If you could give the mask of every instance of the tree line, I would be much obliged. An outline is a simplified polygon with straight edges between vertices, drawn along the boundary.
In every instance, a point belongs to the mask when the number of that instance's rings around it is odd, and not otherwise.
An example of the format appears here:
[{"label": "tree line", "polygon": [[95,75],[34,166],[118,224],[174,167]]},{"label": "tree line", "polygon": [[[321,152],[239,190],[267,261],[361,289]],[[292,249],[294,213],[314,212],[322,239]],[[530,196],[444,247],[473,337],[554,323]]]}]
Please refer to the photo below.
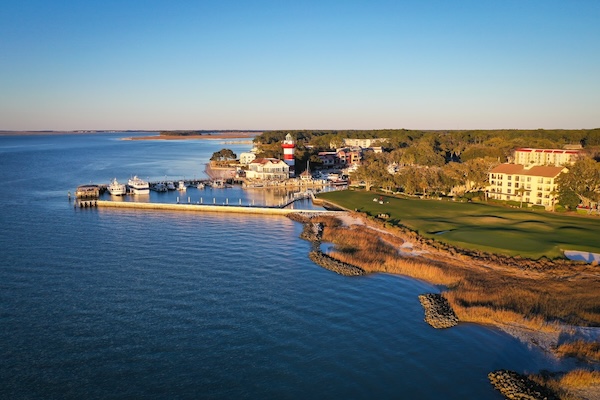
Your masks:
[{"label": "tree line", "polygon": [[[289,132],[295,137],[296,143],[297,174],[306,167],[306,162],[310,160],[312,166],[319,164],[318,152],[341,146],[344,138],[387,138],[382,153],[366,154],[361,164],[352,176],[353,180],[363,181],[367,189],[374,187],[411,194],[431,195],[436,194],[471,196],[485,189],[489,171],[501,163],[508,162],[514,149],[522,147],[545,148],[562,148],[566,145],[581,145],[587,157],[570,167],[572,174],[564,174],[558,179],[560,203],[574,208],[581,201],[600,201],[600,129],[566,130],[481,130],[446,131],[394,129],[380,130],[319,130],[267,131],[253,139],[264,157],[282,157],[281,142]],[[390,171],[390,166],[398,166],[398,172]]]}]

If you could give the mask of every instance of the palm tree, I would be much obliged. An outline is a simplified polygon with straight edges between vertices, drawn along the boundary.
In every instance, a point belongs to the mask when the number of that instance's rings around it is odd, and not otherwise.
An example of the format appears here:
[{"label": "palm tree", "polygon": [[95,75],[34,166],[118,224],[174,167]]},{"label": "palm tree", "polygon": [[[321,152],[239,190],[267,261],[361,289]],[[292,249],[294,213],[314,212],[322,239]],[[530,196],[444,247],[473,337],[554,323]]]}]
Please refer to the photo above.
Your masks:
[{"label": "palm tree", "polygon": [[526,191],[526,189],[522,186],[515,191],[520,195],[520,208],[522,208],[523,198],[523,196]]}]

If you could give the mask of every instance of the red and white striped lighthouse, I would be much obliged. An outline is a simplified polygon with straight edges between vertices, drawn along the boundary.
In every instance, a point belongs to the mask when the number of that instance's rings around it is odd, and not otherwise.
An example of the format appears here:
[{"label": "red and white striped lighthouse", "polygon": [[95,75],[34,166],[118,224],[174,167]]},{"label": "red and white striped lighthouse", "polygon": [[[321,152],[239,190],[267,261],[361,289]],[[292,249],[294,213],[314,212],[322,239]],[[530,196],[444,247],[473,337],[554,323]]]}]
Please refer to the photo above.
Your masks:
[{"label": "red and white striped lighthouse", "polygon": [[290,133],[288,133],[285,138],[282,144],[283,151],[284,155],[284,161],[289,167],[290,178],[295,175],[295,161],[294,156],[295,146],[295,142]]}]

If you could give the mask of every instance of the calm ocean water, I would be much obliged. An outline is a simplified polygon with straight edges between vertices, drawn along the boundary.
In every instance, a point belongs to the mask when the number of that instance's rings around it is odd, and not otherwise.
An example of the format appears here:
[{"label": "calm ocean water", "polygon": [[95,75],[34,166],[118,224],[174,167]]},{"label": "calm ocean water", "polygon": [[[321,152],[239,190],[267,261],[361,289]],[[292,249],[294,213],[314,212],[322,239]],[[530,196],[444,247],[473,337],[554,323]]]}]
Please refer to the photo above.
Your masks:
[{"label": "calm ocean water", "polygon": [[[308,259],[309,244],[298,238],[302,227],[284,217],[248,216],[73,208],[66,195],[80,183],[108,183],[114,176],[124,182],[134,174],[153,180],[204,177],[204,166],[213,152],[227,146],[238,153],[250,149],[248,144],[226,144],[219,141],[120,141],[131,134],[96,134],[16,137],[0,136],[0,236],[0,399],[71,398],[283,398],[500,399],[487,380],[487,373],[500,367],[525,372],[561,369],[558,362],[498,331],[467,323],[441,332],[425,325],[417,294],[438,290],[424,282],[382,274],[349,279],[320,268]],[[174,196],[195,202],[276,202],[283,195],[237,189],[190,190],[184,195],[151,193],[150,201],[175,201]]]}]

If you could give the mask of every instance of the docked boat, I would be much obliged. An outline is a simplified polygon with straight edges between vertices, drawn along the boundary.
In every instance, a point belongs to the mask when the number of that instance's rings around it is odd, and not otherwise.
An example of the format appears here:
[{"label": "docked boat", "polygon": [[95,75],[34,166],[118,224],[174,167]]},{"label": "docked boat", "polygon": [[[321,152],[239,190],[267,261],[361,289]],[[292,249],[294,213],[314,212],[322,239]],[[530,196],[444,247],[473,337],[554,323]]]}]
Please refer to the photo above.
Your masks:
[{"label": "docked boat", "polygon": [[115,177],[107,187],[108,192],[112,195],[114,196],[118,196],[125,195],[127,191],[126,185],[118,182],[116,178]]},{"label": "docked boat", "polygon": [[152,187],[152,191],[153,190],[157,192],[165,192],[167,191],[167,187],[165,183],[161,182],[157,183]]},{"label": "docked boat", "polygon": [[198,183],[196,187],[198,188],[196,189],[203,189],[205,188],[205,184],[201,182],[199,183]]},{"label": "docked boat", "polygon": [[224,180],[218,179],[213,181],[212,182],[211,186],[214,188],[230,188],[233,186],[229,184],[227,184]]},{"label": "docked boat", "polygon": [[179,181],[178,184],[177,189],[181,191],[185,191],[187,189],[184,181]]},{"label": "docked boat", "polygon": [[175,190],[176,188],[173,182],[169,181],[166,186],[168,190]]},{"label": "docked boat", "polygon": [[149,194],[149,186],[148,182],[145,181],[136,176],[132,177],[134,178],[129,179],[128,184],[129,191],[131,194],[138,195],[142,195]]}]

